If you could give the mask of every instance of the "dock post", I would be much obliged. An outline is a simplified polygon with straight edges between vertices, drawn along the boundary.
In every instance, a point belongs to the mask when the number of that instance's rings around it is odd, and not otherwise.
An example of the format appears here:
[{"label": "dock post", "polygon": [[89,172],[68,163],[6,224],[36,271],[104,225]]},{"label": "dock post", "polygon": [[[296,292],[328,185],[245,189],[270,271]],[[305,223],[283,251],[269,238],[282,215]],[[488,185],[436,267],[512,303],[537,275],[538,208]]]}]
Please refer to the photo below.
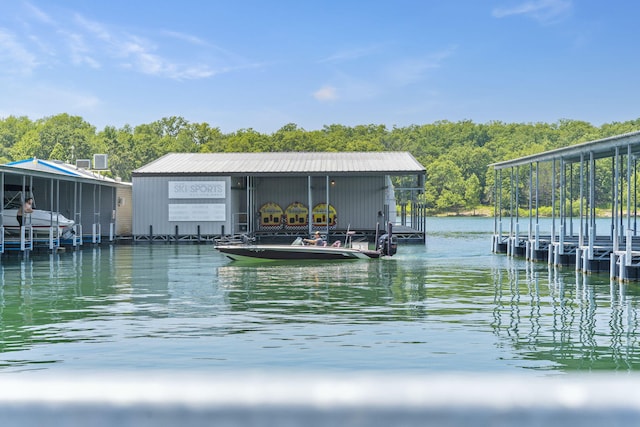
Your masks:
[{"label": "dock post", "polygon": [[616,256],[615,252],[612,252],[610,255],[610,279],[612,280],[616,279]]},{"label": "dock post", "polygon": [[589,259],[588,254],[589,256],[589,250],[587,249],[582,252],[582,268],[584,273],[589,273],[590,271],[590,266]]},{"label": "dock post", "polygon": [[627,228],[626,233],[626,242],[625,240],[626,248],[626,265],[629,266],[632,264],[632,246],[632,241],[633,231]]},{"label": "dock post", "polygon": [[580,246],[579,245],[576,249],[575,265],[575,269],[576,271],[580,271],[582,268],[582,258],[581,254],[582,250]]}]

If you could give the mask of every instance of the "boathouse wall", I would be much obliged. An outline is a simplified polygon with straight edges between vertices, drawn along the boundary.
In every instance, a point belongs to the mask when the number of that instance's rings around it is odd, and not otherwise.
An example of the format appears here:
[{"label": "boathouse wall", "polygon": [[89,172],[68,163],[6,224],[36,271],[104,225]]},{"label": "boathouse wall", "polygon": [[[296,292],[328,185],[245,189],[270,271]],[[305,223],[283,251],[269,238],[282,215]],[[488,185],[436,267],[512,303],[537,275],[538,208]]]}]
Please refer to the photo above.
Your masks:
[{"label": "boathouse wall", "polygon": [[[385,176],[356,177],[340,176],[313,176],[311,180],[311,206],[308,206],[309,202],[308,198],[309,181],[308,177],[260,178],[256,180],[256,204],[258,208],[266,203],[272,202],[278,204],[284,211],[292,202],[300,202],[311,211],[316,204],[326,203],[328,194],[329,204],[336,209],[337,220],[336,229],[345,230],[349,228],[353,230],[369,230],[374,229],[378,220],[378,212],[384,211],[385,197]],[[327,194],[327,180],[329,189]]]},{"label": "boathouse wall", "polygon": [[116,203],[115,208],[116,230],[116,235],[121,236],[131,236],[132,234],[133,211],[132,194],[132,186],[121,186],[116,189]]},{"label": "boathouse wall", "polygon": [[230,177],[197,175],[199,176],[164,176],[134,177],[132,181],[133,185],[133,236],[176,235],[213,235],[230,234],[232,229],[232,212],[237,212],[241,197],[232,193]]},{"label": "boathouse wall", "polygon": [[[257,222],[257,215],[250,215],[247,211],[247,199],[242,177],[200,176],[158,176],[133,178],[133,234],[137,236],[154,235],[210,235],[231,234],[257,228],[255,223],[252,228],[247,223],[251,217]],[[341,176],[329,179],[329,202],[337,211],[339,229],[373,230],[380,219],[378,214],[385,211],[386,183],[386,176],[352,177]],[[308,206],[309,177],[258,177],[253,179],[255,191],[255,205],[257,209],[266,203],[277,203],[283,210],[294,201]],[[173,183],[203,183],[201,182],[224,183],[224,197],[214,198],[193,198],[175,199],[169,197],[168,188]],[[200,216],[189,217],[187,213],[207,204],[223,204],[224,216],[217,220],[208,220]],[[327,177],[311,177],[311,200],[313,205],[326,202],[327,190]],[[185,216],[180,220],[173,220],[169,216],[170,205],[181,204]]]}]

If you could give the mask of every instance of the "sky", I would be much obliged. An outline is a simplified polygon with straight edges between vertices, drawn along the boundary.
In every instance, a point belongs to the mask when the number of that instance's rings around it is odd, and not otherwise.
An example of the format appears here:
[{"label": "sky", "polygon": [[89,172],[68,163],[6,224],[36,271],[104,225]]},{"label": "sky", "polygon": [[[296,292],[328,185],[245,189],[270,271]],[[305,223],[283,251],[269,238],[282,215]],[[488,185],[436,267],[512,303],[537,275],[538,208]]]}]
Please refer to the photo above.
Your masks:
[{"label": "sky", "polygon": [[390,128],[453,121],[528,123],[580,120],[596,125],[640,119],[640,57],[638,53],[640,2],[587,0],[268,0],[183,0],[179,1],[111,0],[0,0],[0,118],[23,115],[35,120],[62,113],[80,116],[101,131],[106,126],[135,126],[177,115],[193,123],[206,123],[226,133],[248,128],[268,135],[291,123],[309,131],[332,125],[384,125]]}]

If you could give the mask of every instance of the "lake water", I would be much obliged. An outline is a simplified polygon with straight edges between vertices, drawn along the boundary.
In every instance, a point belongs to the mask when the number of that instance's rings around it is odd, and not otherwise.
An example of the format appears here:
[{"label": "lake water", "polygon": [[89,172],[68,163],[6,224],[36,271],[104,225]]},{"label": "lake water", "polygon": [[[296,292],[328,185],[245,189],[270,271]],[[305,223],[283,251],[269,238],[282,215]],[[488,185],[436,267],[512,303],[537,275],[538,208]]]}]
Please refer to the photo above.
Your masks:
[{"label": "lake water", "polygon": [[640,285],[611,283],[607,274],[585,276],[569,268],[559,269],[491,253],[492,218],[435,218],[428,221],[427,245],[401,245],[396,256],[390,259],[336,263],[301,263],[236,265],[217,253],[211,245],[161,244],[105,247],[57,254],[33,254],[28,261],[15,257],[4,258],[0,270],[0,368],[3,373],[34,373],[158,371],[174,372],[274,372],[369,372],[440,373],[445,372],[504,373],[546,376],[579,371],[632,371],[640,368],[640,348],[637,336]]}]

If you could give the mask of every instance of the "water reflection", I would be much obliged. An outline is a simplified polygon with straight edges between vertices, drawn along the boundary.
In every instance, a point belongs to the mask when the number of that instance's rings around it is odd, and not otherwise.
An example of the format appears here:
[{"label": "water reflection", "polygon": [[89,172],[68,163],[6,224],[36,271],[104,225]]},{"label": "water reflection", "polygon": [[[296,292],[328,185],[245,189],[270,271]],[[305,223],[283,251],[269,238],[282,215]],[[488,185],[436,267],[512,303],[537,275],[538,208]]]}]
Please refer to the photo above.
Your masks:
[{"label": "water reflection", "polygon": [[65,334],[57,334],[55,324],[90,318],[95,315],[94,304],[109,304],[114,295],[118,294],[116,283],[127,268],[125,263],[115,261],[115,251],[95,249],[67,254],[36,254],[27,259],[17,258],[4,259],[0,267],[0,352],[14,351],[26,348],[42,343],[61,342],[66,340]]},{"label": "water reflection", "polygon": [[289,322],[300,321],[300,316],[305,316],[305,322],[326,322],[326,316],[339,315],[341,322],[350,323],[411,319],[425,315],[424,301],[425,289],[421,282],[412,282],[412,273],[393,260],[386,260],[379,262],[307,263],[268,263],[251,266],[231,264],[217,268],[219,282],[226,290],[231,311],[273,313],[273,321]]},{"label": "water reflection", "polygon": [[0,366],[10,369],[49,368],[58,365],[78,367],[173,368],[285,367],[360,369],[397,369],[466,371],[523,370],[544,374],[582,370],[639,370],[637,305],[640,298],[640,284],[620,284],[600,275],[586,276],[568,269],[558,269],[486,253],[482,238],[446,236],[429,241],[435,248],[408,247],[392,259],[369,262],[259,264],[250,266],[231,263],[207,245],[148,245],[98,248],[52,255],[35,255],[28,259],[9,258],[0,263]]},{"label": "water reflection", "polygon": [[619,283],[599,275],[586,275],[552,267],[541,268],[539,264],[524,263],[513,261],[509,268],[493,270],[495,290],[492,328],[501,341],[505,341],[517,351],[519,357],[532,360],[544,360],[554,362],[553,369],[570,370],[597,370],[602,369],[631,370],[640,368],[640,350],[636,336],[638,329],[638,319],[637,308],[639,289],[637,284]]}]

